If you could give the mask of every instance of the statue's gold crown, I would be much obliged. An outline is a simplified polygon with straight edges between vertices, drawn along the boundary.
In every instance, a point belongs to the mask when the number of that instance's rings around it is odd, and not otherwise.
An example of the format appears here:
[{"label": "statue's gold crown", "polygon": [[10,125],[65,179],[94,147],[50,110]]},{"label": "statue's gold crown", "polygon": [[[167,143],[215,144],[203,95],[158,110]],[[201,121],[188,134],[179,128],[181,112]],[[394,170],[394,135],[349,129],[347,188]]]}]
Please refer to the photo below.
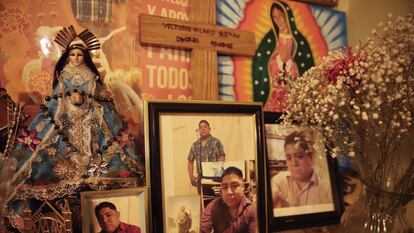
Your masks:
[{"label": "statue's gold crown", "polygon": [[84,43],[87,50],[95,50],[100,49],[100,43],[96,36],[91,32],[87,29],[78,34],[76,32],[72,24],[68,27],[64,28],[59,31],[54,41],[59,45],[66,50],[77,37]]}]

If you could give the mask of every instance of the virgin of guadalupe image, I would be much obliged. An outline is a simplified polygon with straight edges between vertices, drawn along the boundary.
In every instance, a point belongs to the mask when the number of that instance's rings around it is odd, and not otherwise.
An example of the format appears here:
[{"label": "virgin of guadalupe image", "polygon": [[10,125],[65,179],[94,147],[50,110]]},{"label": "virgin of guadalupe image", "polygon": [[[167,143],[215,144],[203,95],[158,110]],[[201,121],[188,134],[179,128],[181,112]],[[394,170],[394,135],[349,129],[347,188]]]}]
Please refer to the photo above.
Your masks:
[{"label": "virgin of guadalupe image", "polygon": [[[72,25],[59,31],[55,40],[64,50],[55,67],[53,82],[53,91],[50,96],[45,97],[45,104],[40,105],[40,111],[27,128],[21,130],[17,138],[18,142],[11,156],[16,158],[18,162],[13,184],[17,190],[20,186],[29,187],[39,187],[47,185],[60,185],[66,187],[65,183],[82,183],[85,179],[116,178],[140,177],[144,174],[141,162],[142,158],[126,123],[121,119],[114,106],[113,96],[105,87],[97,69],[91,58],[93,51],[100,48],[100,43],[94,34],[87,29],[77,35]],[[63,188],[62,194],[54,193],[54,198],[72,194]]]},{"label": "virgin of guadalupe image", "polygon": [[272,27],[265,35],[259,44],[252,65],[254,93],[254,101],[260,101],[264,103],[264,111],[281,112],[285,110],[287,98],[286,96],[287,92],[286,85],[289,78],[301,76],[307,70],[314,65],[312,53],[309,44],[306,39],[298,29],[296,25],[294,15],[292,9],[285,3],[281,1],[276,1],[271,6],[269,12],[270,19],[272,23]]}]

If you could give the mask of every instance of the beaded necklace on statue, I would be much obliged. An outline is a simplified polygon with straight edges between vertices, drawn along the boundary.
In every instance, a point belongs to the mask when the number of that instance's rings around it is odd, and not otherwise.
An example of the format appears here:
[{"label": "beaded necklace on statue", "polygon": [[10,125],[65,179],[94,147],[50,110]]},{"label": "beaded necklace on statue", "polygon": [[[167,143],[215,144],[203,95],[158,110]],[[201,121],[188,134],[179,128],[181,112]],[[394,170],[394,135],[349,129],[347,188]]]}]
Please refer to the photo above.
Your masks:
[{"label": "beaded necklace on statue", "polygon": [[62,75],[65,78],[71,79],[71,82],[75,85],[81,85],[86,82],[90,80],[96,76],[90,69],[86,64],[83,64],[78,66],[74,66],[66,65],[63,70]]}]

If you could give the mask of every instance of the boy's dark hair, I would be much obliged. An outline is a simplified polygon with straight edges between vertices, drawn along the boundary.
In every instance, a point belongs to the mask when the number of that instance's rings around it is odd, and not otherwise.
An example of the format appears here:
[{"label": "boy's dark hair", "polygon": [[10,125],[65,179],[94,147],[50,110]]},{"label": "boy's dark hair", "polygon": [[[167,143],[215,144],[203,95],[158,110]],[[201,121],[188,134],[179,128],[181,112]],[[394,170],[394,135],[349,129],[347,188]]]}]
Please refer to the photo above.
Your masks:
[{"label": "boy's dark hair", "polygon": [[95,208],[95,214],[98,219],[99,211],[104,208],[109,208],[114,210],[117,211],[117,209],[115,205],[113,203],[109,202],[102,202],[98,204]]},{"label": "boy's dark hair", "polygon": [[239,178],[243,179],[243,174],[242,172],[239,168],[231,166],[227,168],[223,171],[221,179],[225,178],[223,177],[227,175],[233,174],[237,175]]},{"label": "boy's dark hair", "polygon": [[298,145],[301,148],[307,152],[307,153],[311,151],[309,147],[309,144],[305,136],[302,132],[295,131],[291,133],[285,138],[284,148],[285,146],[285,149],[287,145],[292,144]]},{"label": "boy's dark hair", "polygon": [[210,126],[208,121],[203,119],[203,120],[200,121],[198,125],[199,126],[203,123],[207,124],[209,128]]}]

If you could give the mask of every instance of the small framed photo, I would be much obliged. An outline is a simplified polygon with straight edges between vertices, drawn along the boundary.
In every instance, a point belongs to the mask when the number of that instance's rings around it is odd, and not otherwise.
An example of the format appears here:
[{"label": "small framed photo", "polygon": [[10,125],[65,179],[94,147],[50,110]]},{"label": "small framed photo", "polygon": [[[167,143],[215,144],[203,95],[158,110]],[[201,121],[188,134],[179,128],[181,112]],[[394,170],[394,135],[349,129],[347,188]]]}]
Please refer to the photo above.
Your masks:
[{"label": "small framed photo", "polygon": [[[152,219],[152,232],[162,233],[177,232],[223,232],[231,229],[235,232],[243,232],[248,231],[265,232],[266,217],[264,182],[264,132],[262,106],[260,103],[208,102],[188,101],[148,100],[145,104],[146,153],[149,172],[147,184],[150,184]],[[239,216],[243,223],[233,227],[230,211],[234,211],[236,206],[241,206]],[[191,217],[191,224],[180,224],[180,217]]]},{"label": "small framed photo", "polygon": [[289,126],[281,124],[280,119],[282,113],[265,113],[265,124],[267,155],[266,161],[267,169],[267,190],[269,230],[282,230],[334,224],[339,223],[343,208],[338,185],[336,164],[328,152],[319,131],[315,128],[307,128],[299,126]]},{"label": "small framed photo", "polygon": [[121,189],[102,191],[87,191],[81,193],[82,228],[82,233],[88,233],[111,232],[118,228],[127,232],[136,233],[134,232],[149,233],[148,204],[148,192],[146,187],[137,188]]}]

